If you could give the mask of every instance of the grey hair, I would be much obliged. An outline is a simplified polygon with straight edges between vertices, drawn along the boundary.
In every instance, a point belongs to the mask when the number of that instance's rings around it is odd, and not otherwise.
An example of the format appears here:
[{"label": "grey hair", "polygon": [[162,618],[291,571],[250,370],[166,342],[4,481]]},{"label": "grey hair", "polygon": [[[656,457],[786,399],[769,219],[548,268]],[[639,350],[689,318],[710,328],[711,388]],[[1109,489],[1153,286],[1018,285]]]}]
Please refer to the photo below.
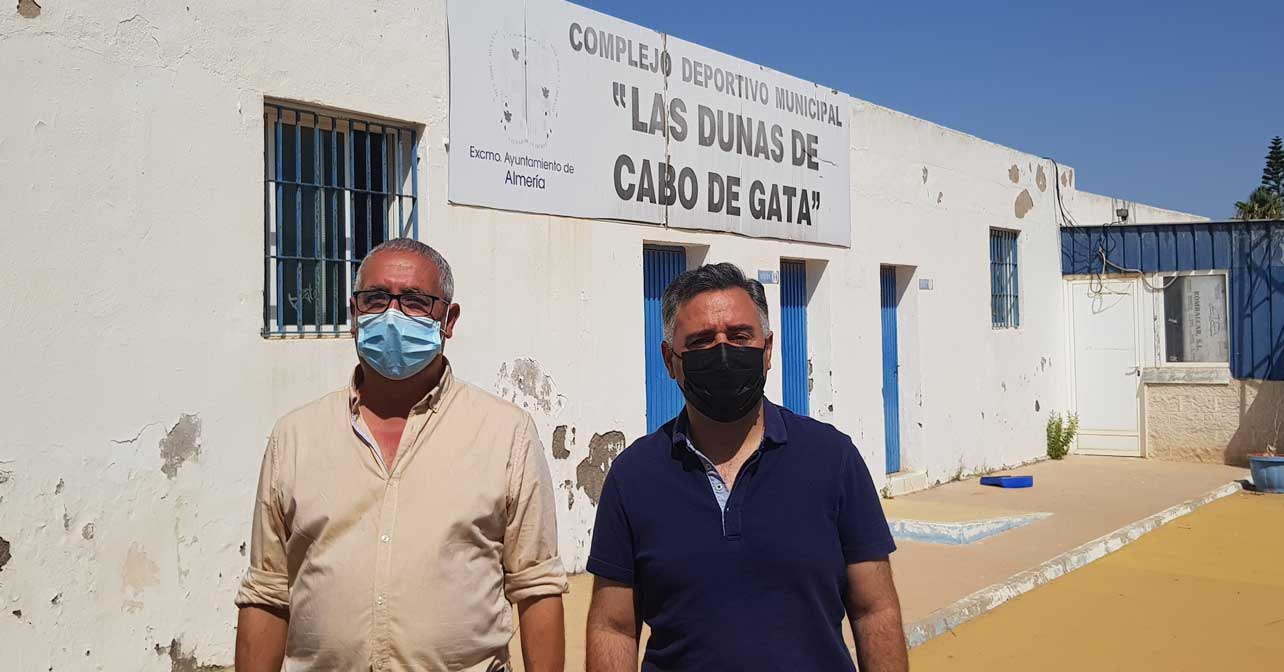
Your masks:
[{"label": "grey hair", "polygon": [[415,254],[430,261],[438,271],[440,290],[444,296],[440,297],[448,302],[453,301],[454,289],[454,282],[451,267],[444,257],[432,247],[419,241],[408,238],[394,238],[379,244],[367,253],[358,268],[355,285],[357,289],[363,287],[362,278],[367,262],[377,254],[384,252],[407,252]]},{"label": "grey hair", "polygon": [[680,307],[701,293],[737,288],[744,290],[756,306],[764,336],[770,332],[768,306],[763,285],[756,280],[747,278],[738,266],[724,262],[701,266],[678,275],[664,291],[661,308],[664,340],[672,344],[675,327],[676,315]]}]

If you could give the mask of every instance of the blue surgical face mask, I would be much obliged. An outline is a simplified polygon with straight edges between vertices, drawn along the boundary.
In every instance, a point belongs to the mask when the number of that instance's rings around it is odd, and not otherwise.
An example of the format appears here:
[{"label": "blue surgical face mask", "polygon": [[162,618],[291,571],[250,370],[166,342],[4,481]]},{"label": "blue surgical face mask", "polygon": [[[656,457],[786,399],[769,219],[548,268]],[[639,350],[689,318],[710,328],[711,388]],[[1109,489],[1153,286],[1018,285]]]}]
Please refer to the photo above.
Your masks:
[{"label": "blue surgical face mask", "polygon": [[358,316],[357,346],[360,357],[381,375],[392,380],[404,380],[420,372],[441,353],[443,342],[439,322],[428,318],[413,318],[391,307],[381,314],[363,314]]}]

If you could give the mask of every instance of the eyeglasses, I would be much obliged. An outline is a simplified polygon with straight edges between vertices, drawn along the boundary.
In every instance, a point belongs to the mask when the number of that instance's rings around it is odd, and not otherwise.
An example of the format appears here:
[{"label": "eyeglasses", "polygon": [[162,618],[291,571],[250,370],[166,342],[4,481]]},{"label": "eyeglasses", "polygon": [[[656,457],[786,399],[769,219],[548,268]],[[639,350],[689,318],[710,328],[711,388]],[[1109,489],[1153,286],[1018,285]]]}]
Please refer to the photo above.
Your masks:
[{"label": "eyeglasses", "polygon": [[358,312],[366,314],[382,314],[389,308],[395,299],[398,303],[400,310],[408,316],[415,317],[432,317],[437,304],[446,305],[450,303],[444,299],[427,294],[415,292],[395,294],[380,290],[361,290],[353,293],[354,303]]}]

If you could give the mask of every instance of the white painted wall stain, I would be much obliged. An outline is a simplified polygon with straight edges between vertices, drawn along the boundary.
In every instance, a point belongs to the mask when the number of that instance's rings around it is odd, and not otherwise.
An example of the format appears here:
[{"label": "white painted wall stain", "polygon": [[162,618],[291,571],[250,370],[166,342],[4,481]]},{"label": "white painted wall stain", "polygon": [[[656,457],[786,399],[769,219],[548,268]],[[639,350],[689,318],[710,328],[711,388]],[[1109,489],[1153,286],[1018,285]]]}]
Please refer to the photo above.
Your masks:
[{"label": "white painted wall stain", "polygon": [[[0,443],[0,533],[11,557],[0,569],[0,634],[12,669],[189,669],[231,661],[235,589],[244,567],[255,480],[266,436],[277,416],[346,383],[355,359],[350,339],[262,340],[263,97],[302,101],[422,124],[420,236],[452,260],[463,316],[447,350],[460,376],[529,407],[541,432],[556,486],[562,555],[572,571],[584,566],[595,511],[585,475],[606,466],[615,447],[644,433],[641,249],[645,242],[699,246],[706,262],[733,261],[749,272],[778,269],[781,257],[806,259],[820,278],[810,308],[814,412],[854,437],[881,488],[884,479],[878,296],[879,264],[913,265],[914,330],[901,353],[914,375],[901,383],[914,425],[903,460],[936,482],[1041,456],[1045,413],[1067,407],[1055,190],[1039,188],[1037,158],[865,102],[855,101],[851,113],[853,246],[849,249],[451,206],[446,203],[447,43],[444,0],[336,4],[319,13],[302,4],[231,0],[220,3],[47,3],[35,18],[0,12],[0,88],[22,94],[0,98],[0,199],[7,207],[6,247],[23,253],[0,267],[0,312],[21,318],[22,329],[7,332],[0,376],[7,381],[0,402],[11,414]],[[990,330],[988,228],[1021,230],[1023,326],[1014,332]],[[1071,170],[1062,166],[1066,207],[1077,208]],[[767,286],[774,328],[779,329],[779,285]],[[768,395],[780,400],[779,361],[769,375]],[[1018,220],[1013,202],[1026,190],[1033,206]],[[933,291],[916,290],[918,277],[934,279]]]}]

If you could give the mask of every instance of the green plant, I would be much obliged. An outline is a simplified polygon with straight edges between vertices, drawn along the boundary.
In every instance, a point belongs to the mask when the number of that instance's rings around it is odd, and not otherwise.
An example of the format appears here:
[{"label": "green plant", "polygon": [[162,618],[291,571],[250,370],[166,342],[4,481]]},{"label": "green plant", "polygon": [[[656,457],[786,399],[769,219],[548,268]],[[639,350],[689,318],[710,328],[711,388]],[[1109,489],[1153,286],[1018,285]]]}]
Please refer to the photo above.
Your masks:
[{"label": "green plant", "polygon": [[1049,417],[1046,430],[1047,442],[1047,454],[1051,459],[1059,460],[1066,456],[1079,428],[1079,420],[1076,414],[1068,413],[1064,418],[1061,414],[1053,412]]},{"label": "green plant", "polygon": [[1277,136],[1270,141],[1261,183],[1263,187],[1267,187],[1278,196],[1284,196],[1284,138]]},{"label": "green plant", "polygon": [[1247,201],[1235,203],[1236,212],[1235,219],[1246,221],[1257,220],[1270,220],[1284,217],[1284,198],[1274,192],[1268,187],[1263,186],[1255,189],[1250,195]]}]

